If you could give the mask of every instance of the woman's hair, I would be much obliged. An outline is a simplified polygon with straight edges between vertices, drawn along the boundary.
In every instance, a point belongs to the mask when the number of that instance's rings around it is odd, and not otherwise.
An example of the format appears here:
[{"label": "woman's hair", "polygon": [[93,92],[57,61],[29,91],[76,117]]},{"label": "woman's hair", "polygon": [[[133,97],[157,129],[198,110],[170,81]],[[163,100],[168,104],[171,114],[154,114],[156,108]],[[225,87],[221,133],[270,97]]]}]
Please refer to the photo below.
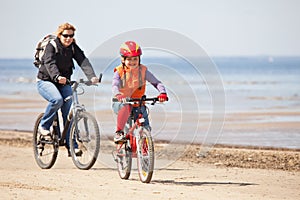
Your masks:
[{"label": "woman's hair", "polygon": [[68,23],[64,23],[60,25],[59,26],[56,32],[57,37],[60,37],[64,30],[73,30],[75,32],[76,30],[74,26]]}]

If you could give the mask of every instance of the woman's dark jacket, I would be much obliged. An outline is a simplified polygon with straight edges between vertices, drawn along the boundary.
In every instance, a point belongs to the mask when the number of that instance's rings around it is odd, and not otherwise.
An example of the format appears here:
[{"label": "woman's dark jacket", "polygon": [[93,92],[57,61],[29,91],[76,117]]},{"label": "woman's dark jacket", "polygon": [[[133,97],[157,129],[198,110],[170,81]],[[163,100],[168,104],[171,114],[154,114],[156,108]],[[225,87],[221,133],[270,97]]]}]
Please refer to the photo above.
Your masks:
[{"label": "woman's dark jacket", "polygon": [[74,68],[73,57],[77,63],[81,68],[90,81],[92,77],[96,77],[95,73],[89,61],[85,56],[84,53],[78,46],[74,41],[70,46],[66,47],[63,46],[58,37],[53,41],[55,41],[57,48],[57,54],[54,46],[50,42],[46,47],[45,52],[42,58],[42,64],[39,70],[37,77],[39,79],[52,82],[57,83],[58,76],[63,76],[70,80]]}]

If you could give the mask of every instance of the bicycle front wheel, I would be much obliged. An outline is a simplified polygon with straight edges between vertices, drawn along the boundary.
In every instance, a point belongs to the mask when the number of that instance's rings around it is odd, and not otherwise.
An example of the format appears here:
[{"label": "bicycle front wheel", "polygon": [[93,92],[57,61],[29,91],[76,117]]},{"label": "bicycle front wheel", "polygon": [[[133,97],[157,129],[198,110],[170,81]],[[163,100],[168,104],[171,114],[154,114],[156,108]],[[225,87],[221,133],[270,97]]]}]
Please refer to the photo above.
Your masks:
[{"label": "bicycle front wheel", "polygon": [[127,142],[125,143],[117,144],[116,156],[115,159],[117,163],[117,165],[118,173],[121,179],[128,179],[130,175],[131,171],[132,161],[132,153],[131,149],[127,143]]},{"label": "bicycle front wheel", "polygon": [[98,125],[96,119],[92,115],[85,111],[79,111],[74,117],[71,128],[70,135],[70,150],[73,162],[77,168],[84,170],[88,170],[93,166],[97,159],[99,153],[100,147],[100,134]]},{"label": "bicycle front wheel", "polygon": [[140,136],[139,140],[136,141],[137,147],[137,161],[138,171],[139,177],[141,182],[145,183],[149,183],[151,181],[153,173],[154,167],[154,147],[153,142],[150,131],[149,132],[146,128],[142,127],[142,128],[136,130]]},{"label": "bicycle front wheel", "polygon": [[52,127],[50,129],[51,134],[52,132],[51,140],[47,140],[42,137],[38,129],[39,126],[42,118],[43,117],[43,113],[41,113],[38,117],[35,123],[33,134],[33,145],[34,157],[36,162],[40,168],[45,169],[50,169],[54,164],[56,160],[59,146],[58,145],[57,139],[55,136],[54,131]]}]

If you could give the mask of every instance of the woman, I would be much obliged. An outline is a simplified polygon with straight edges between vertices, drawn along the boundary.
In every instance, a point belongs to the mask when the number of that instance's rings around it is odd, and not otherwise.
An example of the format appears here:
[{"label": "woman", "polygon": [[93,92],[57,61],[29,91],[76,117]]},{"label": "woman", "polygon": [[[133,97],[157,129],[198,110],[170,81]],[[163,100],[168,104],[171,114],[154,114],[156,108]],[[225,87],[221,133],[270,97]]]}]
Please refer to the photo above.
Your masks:
[{"label": "woman", "polygon": [[[68,114],[72,103],[71,101],[64,102],[64,99],[72,94],[72,90],[71,85],[67,84],[67,80],[70,80],[74,67],[73,58],[81,68],[89,80],[93,83],[98,83],[98,79],[89,61],[75,42],[74,35],[76,30],[74,26],[68,23],[64,23],[59,26],[56,33],[57,37],[54,41],[56,45],[56,48],[50,43],[46,46],[44,54],[42,58],[42,64],[37,75],[37,88],[40,95],[49,102],[40,124],[39,131],[45,138],[49,138],[50,132],[50,128],[57,111],[61,109],[63,121],[64,125],[66,123]],[[68,136],[66,136],[66,146],[69,148]]]}]

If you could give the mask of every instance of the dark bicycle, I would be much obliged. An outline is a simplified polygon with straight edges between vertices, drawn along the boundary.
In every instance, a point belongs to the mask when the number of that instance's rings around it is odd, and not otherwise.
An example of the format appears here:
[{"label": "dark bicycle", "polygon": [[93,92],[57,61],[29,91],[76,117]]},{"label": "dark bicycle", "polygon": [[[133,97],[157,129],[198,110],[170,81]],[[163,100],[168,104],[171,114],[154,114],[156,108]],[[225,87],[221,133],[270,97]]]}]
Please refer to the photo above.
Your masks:
[{"label": "dark bicycle", "polygon": [[[84,90],[83,86],[89,86],[94,85],[89,81],[85,81],[81,78],[80,81],[69,81],[72,87],[72,95],[63,100],[67,101],[72,99],[72,107],[69,112],[68,119],[62,131],[60,129],[59,118],[57,113],[50,130],[50,139],[41,135],[38,128],[44,113],[42,113],[38,116],[34,126],[33,137],[33,147],[35,160],[40,168],[45,169],[50,169],[54,164],[57,158],[58,152],[60,146],[65,146],[65,140],[68,129],[70,132],[69,136],[70,146],[69,153],[76,167],[83,170],[88,170],[93,166],[97,159],[100,148],[100,133],[97,121],[94,116],[87,112],[83,105],[79,104],[78,95],[84,94]],[[99,78],[99,82],[101,81],[102,73]],[[79,88],[81,88],[81,92],[77,92]]]}]

